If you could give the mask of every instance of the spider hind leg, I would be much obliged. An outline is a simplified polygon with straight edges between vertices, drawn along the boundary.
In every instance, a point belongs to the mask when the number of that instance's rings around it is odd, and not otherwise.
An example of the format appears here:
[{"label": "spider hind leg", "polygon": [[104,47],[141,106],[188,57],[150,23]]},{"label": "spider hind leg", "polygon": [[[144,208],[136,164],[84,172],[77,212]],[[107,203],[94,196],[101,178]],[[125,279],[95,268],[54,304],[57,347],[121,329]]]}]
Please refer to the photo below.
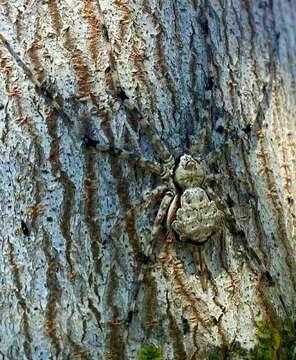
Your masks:
[{"label": "spider hind leg", "polygon": [[125,337],[126,339],[128,336],[128,331],[129,327],[133,320],[133,316],[136,312],[136,308],[137,300],[142,283],[149,266],[150,258],[153,252],[154,246],[158,238],[161,228],[162,224],[164,221],[166,215],[175,195],[172,191],[168,191],[164,196],[162,200],[153,225],[152,229],[151,236],[149,243],[147,247],[145,256],[149,261],[143,265],[137,279],[137,283],[134,289],[132,296],[132,301],[129,309],[127,318],[125,322],[127,327]]}]

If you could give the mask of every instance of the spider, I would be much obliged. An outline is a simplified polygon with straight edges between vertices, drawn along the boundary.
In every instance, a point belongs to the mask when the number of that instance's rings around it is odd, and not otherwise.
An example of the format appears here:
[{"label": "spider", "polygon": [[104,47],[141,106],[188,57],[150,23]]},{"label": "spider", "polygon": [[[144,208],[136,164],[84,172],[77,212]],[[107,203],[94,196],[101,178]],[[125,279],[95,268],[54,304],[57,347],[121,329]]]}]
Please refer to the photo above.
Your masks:
[{"label": "spider", "polygon": [[[137,281],[126,321],[127,327],[131,324],[136,307],[138,294],[146,272],[150,258],[153,253],[155,245],[160,236],[161,230],[164,224],[168,234],[173,240],[200,246],[206,243],[214,234],[223,233],[226,223],[233,234],[242,238],[246,245],[244,233],[237,225],[232,215],[228,209],[220,209],[221,203],[207,185],[208,181],[219,178],[219,175],[207,175],[206,170],[221,154],[222,148],[210,154],[203,159],[196,158],[189,153],[185,153],[178,158],[174,157],[145,117],[125,96],[122,101],[126,110],[138,123],[151,142],[161,162],[152,161],[134,153],[108,144],[103,144],[88,137],[85,138],[85,145],[95,147],[97,151],[108,153],[120,159],[132,162],[142,169],[151,173],[162,179],[163,183],[150,192],[151,196],[163,195],[152,227],[149,241],[144,256],[148,260],[143,263]],[[224,146],[234,144],[244,139],[247,133],[252,130],[249,125],[242,133],[231,138]],[[252,250],[251,255],[264,271],[268,280],[273,280],[256,254]],[[217,200],[210,200],[208,193]]]},{"label": "spider", "polygon": [[[159,186],[151,192],[155,196],[165,193],[163,197],[152,228],[150,243],[153,244],[158,236],[163,222],[165,221],[167,229],[171,236],[176,239],[198,245],[202,245],[215,233],[221,230],[222,226],[222,213],[217,207],[214,201],[210,201],[206,191],[202,188],[206,180],[206,176],[204,167],[200,161],[189,154],[183,154],[177,161],[170,153],[167,148],[145,118],[136,108],[132,108],[132,112],[136,115],[140,125],[151,139],[155,149],[162,159],[162,163],[152,161],[120,148],[105,144],[104,145],[86,136],[85,142],[86,146],[91,146],[96,148],[100,152],[108,152],[120,159],[132,161],[145,170],[159,177],[163,180],[164,184]],[[131,110],[130,103],[127,109]],[[150,253],[148,248],[148,257]]]},{"label": "spider", "polygon": [[[159,238],[163,222],[170,237],[174,240],[196,245],[200,247],[204,244],[216,233],[223,232],[226,224],[234,234],[241,238],[246,246],[245,234],[237,225],[232,215],[227,209],[221,210],[217,198],[207,185],[207,180],[216,179],[217,175],[207,175],[206,171],[211,163],[216,161],[222,148],[201,159],[186,153],[177,158],[172,155],[157,133],[150,125],[145,117],[129,100],[125,93],[119,88],[118,98],[124,106],[129,116],[136,120],[151,141],[153,148],[162,162],[152,161],[128,151],[107,144],[103,144],[86,136],[84,140],[85,145],[93,147],[100,152],[108,152],[121,159],[131,161],[144,170],[150,172],[163,180],[163,185],[159,186],[150,193],[155,196],[164,194],[152,227],[151,236],[147,245],[146,252],[143,256],[146,260],[140,272],[133,294],[131,303],[126,322],[128,328],[132,320],[140,287],[156,242]],[[12,56],[21,67],[35,85],[37,90],[55,109],[68,125],[73,123],[62,107],[56,100],[54,94],[42,83],[35,79],[31,71],[15,52],[4,37],[0,33],[0,39]],[[250,132],[253,125],[249,124],[240,134],[224,144],[224,147],[242,140]],[[272,278],[256,254],[252,249],[248,249],[252,256],[263,270],[267,279],[271,284]],[[210,200],[209,195],[216,200]]]}]

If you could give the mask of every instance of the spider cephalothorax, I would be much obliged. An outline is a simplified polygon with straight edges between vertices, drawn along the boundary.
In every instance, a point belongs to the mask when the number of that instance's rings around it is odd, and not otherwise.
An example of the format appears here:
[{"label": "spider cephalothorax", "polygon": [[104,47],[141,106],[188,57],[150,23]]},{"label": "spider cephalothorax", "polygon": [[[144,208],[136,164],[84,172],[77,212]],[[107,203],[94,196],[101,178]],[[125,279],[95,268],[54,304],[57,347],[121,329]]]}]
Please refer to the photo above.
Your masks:
[{"label": "spider cephalothorax", "polygon": [[180,157],[179,163],[177,166],[174,175],[174,180],[178,186],[182,189],[201,186],[205,178],[205,174],[204,170],[200,164],[190,155],[185,154]]}]

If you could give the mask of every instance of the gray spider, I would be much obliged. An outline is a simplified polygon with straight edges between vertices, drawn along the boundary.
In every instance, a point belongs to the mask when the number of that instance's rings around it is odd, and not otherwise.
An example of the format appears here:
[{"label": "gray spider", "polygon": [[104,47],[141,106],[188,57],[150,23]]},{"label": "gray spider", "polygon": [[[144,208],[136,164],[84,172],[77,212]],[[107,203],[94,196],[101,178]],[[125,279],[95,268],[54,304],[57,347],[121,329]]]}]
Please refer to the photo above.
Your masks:
[{"label": "gray spider", "polygon": [[[153,128],[139,110],[125,99],[123,104],[129,116],[136,120],[151,141],[153,147],[160,159],[162,159],[162,163],[152,161],[128,151],[98,142],[87,138],[85,144],[96,147],[99,152],[107,152],[121,159],[133,162],[139,167],[156,175],[162,179],[164,184],[151,191],[152,196],[164,194],[152,227],[151,234],[144,256],[145,260],[140,271],[132,296],[126,323],[125,339],[128,338],[129,325],[131,324],[136,308],[138,295],[148,267],[148,262],[154,250],[154,246],[160,235],[162,225],[165,224],[166,230],[172,239],[200,246],[209,240],[214,234],[219,233],[223,235],[226,225],[232,233],[240,239],[240,243],[244,248],[244,254],[249,262],[255,261],[264,275],[268,283],[272,285],[273,279],[255,252],[249,248],[244,232],[240,229],[230,211],[223,206],[207,184],[209,180],[217,179],[220,175],[207,175],[205,170],[220,157],[222,148],[210,154],[202,160],[196,159],[191,154],[183,154],[178,161],[174,158]],[[222,147],[233,145],[242,140],[252,130],[249,124],[240,134],[233,137],[227,142]],[[204,281],[201,277],[202,288],[206,291]],[[208,196],[208,192],[215,201],[211,201]]]},{"label": "gray spider", "polygon": [[[133,162],[139,167],[156,175],[162,179],[164,184],[151,191],[152,197],[164,194],[152,227],[151,234],[144,257],[149,260],[153,252],[154,246],[160,236],[161,229],[164,223],[167,232],[172,239],[200,246],[209,240],[216,233],[223,233],[225,224],[229,225],[230,230],[246,242],[243,231],[239,228],[230,212],[226,209],[220,210],[217,206],[218,200],[211,191],[210,195],[216,200],[211,202],[205,189],[210,190],[206,182],[220,175],[206,175],[206,165],[215,162],[221,151],[216,151],[202,160],[196,159],[191,154],[183,154],[177,161],[170,153],[156,132],[149,124],[147,120],[136,107],[132,105],[126,99],[122,102],[128,114],[137,122],[147,135],[162,163],[152,161],[128,151],[87,138],[85,144],[94,147],[100,152],[107,152],[121,159]],[[134,289],[131,303],[127,319],[127,332],[135,311],[138,295],[147,267],[147,261],[143,265]],[[250,129],[233,138],[223,146],[234,144],[242,139]],[[252,253],[270,280],[271,278],[258,258]]]},{"label": "gray spider", "polygon": [[[98,142],[85,136],[85,145],[95,147],[98,151],[111,153],[121,159],[132,161],[138,166],[154,174],[162,179],[164,184],[159,186],[151,192],[153,196],[164,194],[151,230],[151,237],[147,246],[145,258],[149,259],[153,251],[154,245],[159,236],[163,224],[165,221],[167,231],[173,239],[201,246],[216,233],[223,231],[226,224],[234,234],[243,239],[245,248],[247,248],[246,240],[243,231],[239,229],[234,219],[226,209],[222,211],[217,207],[218,201],[214,194],[209,195],[216,200],[211,202],[205,189],[209,192],[210,188],[205,183],[214,177],[206,174],[206,170],[211,163],[216,161],[219,151],[214,152],[202,160],[196,159],[189,154],[183,154],[178,162],[170,153],[157,134],[152,128],[147,120],[134,105],[130,103],[127,96],[123,93],[119,96],[129,116],[137,122],[151,141],[154,148],[162,163],[155,162],[138,156],[131,152]],[[4,37],[0,33],[0,39],[17,63],[23,70],[35,86],[37,91],[51,104],[64,120],[67,125],[73,125],[72,121],[56,98],[55,94],[45,83],[40,83],[34,76],[29,68],[15,52]],[[127,319],[127,325],[131,323],[135,309],[138,293],[148,265],[144,265],[138,277],[138,281],[135,287],[130,308]],[[243,139],[245,135],[251,131],[251,125],[248,125],[238,136],[225,143],[224,146],[235,143]],[[248,249],[265,274],[268,281],[272,283],[272,278],[254,251]]]},{"label": "gray spider", "polygon": [[145,117],[134,107],[132,107],[125,99],[124,104],[126,108],[138,121],[140,125],[152,141],[153,146],[159,156],[163,160],[162,164],[140,157],[133,153],[110,145],[102,144],[87,137],[85,145],[95,147],[98,151],[111,153],[118,158],[134,162],[140,167],[160,177],[164,183],[152,191],[154,197],[155,196],[165,193],[160,204],[151,232],[151,238],[147,250],[147,256],[150,257],[154,242],[158,236],[163,222],[165,221],[167,230],[174,239],[178,238],[179,240],[201,245],[207,241],[212,235],[222,229],[223,216],[222,212],[217,207],[214,201],[210,201],[206,192],[202,187],[206,180],[204,166],[199,161],[188,154],[183,154],[177,163],[157,134],[151,127]]},{"label": "gray spider", "polygon": [[[146,133],[151,140],[154,148],[160,158],[163,162],[162,164],[139,157],[133,153],[114,147],[102,144],[87,137],[86,138],[85,144],[89,146],[95,146],[98,151],[112,153],[119,158],[133,161],[139,166],[162,178],[166,184],[155,189],[152,194],[157,195],[166,190],[152,228],[150,245],[148,247],[148,256],[154,241],[158,235],[165,217],[167,216],[166,225],[170,234],[175,238],[174,233],[178,234],[180,240],[186,240],[201,245],[213,234],[222,228],[222,213],[217,208],[215,202],[210,201],[206,193],[201,187],[205,180],[205,173],[204,168],[201,163],[190,155],[182,155],[179,162],[176,167],[176,161],[170,153],[157,134],[150,126],[146,119],[133,104],[130,103],[124,92],[120,97],[127,112],[136,120]],[[56,101],[55,96],[46,86],[45,82],[41,83],[36,79],[28,67],[12,48],[6,39],[0,33],[0,39],[12,56],[25,72],[36,87],[37,91],[49,101],[55,109],[62,117],[69,126],[72,122],[60,104]]]}]

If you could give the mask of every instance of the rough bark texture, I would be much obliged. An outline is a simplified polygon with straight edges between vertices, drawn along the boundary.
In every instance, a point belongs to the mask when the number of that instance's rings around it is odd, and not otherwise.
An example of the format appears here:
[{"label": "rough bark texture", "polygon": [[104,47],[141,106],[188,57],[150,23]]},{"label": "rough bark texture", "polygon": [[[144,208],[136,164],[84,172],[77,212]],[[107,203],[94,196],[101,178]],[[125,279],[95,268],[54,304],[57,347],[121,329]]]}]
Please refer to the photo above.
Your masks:
[{"label": "rough bark texture", "polygon": [[[295,148],[296,2],[287,0],[190,0],[167,1],[91,0],[3,1],[0,6],[0,32],[7,40],[2,39],[0,46],[1,221],[0,354],[3,359],[138,359],[156,359],[147,353],[161,351],[163,359],[295,359],[296,335],[294,326],[296,277]],[[196,245],[165,241],[165,227],[150,259],[145,259],[147,244],[160,199],[132,208],[146,192],[162,181],[128,162],[84,146],[82,139],[87,135],[101,142],[110,143],[144,154],[146,158],[155,159],[151,142],[122,104],[126,95],[146,116],[176,157],[187,150],[200,157],[222,146],[221,155],[206,171],[226,175],[210,185],[222,205],[230,207],[241,233],[233,232],[226,219],[224,236],[214,236],[202,247],[200,256]],[[145,274],[130,327],[126,323],[133,293],[141,267],[148,261],[149,270]],[[246,133],[245,140],[223,147],[231,135],[242,130]],[[17,59],[18,55],[33,74]]]}]

